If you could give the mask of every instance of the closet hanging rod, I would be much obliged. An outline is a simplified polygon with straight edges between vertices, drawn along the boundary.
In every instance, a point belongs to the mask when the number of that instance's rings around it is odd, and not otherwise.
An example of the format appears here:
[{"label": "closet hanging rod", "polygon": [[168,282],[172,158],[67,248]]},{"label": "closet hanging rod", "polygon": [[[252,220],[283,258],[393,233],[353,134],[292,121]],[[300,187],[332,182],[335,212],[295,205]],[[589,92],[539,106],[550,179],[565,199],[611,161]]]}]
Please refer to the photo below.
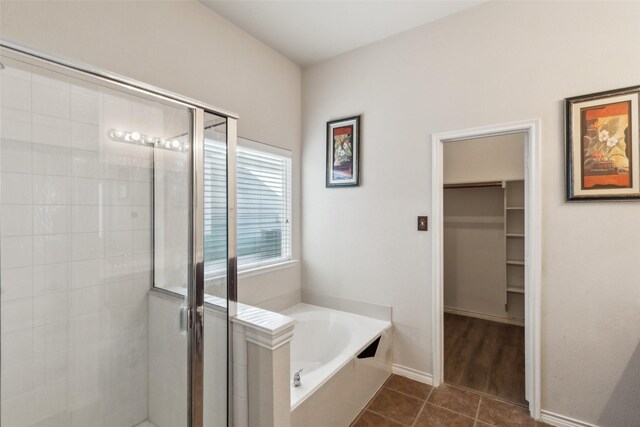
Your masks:
[{"label": "closet hanging rod", "polygon": [[502,187],[503,183],[500,181],[495,182],[488,182],[470,183],[448,184],[444,184],[444,189],[456,189],[473,188],[496,187]]}]

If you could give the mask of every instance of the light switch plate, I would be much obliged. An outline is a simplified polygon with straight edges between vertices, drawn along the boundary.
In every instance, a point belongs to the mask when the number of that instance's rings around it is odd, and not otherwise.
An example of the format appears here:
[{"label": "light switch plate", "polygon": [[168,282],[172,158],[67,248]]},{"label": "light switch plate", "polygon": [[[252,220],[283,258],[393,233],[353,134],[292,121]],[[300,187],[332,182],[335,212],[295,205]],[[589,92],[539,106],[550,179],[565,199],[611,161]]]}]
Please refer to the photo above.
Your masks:
[{"label": "light switch plate", "polygon": [[428,231],[428,217],[426,216],[418,216],[418,231]]}]

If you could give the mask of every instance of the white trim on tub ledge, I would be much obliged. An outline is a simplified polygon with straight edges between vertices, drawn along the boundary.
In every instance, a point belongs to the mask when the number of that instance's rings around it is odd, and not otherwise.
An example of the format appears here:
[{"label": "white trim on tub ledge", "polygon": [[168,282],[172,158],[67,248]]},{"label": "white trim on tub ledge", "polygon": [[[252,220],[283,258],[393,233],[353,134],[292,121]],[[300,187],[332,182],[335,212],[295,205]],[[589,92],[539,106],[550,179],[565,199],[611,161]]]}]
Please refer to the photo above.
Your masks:
[{"label": "white trim on tub ledge", "polygon": [[289,342],[293,337],[296,320],[284,315],[259,308],[239,303],[237,315],[231,319],[232,322],[244,326],[246,340],[260,346],[272,351]]},{"label": "white trim on tub ledge", "polygon": [[558,414],[545,410],[541,410],[541,416],[540,421],[544,422],[551,425],[558,427],[597,427],[597,425],[589,423]]},{"label": "white trim on tub ledge", "polygon": [[392,373],[423,383],[430,385],[433,385],[432,375],[415,369],[393,363],[392,368]]}]

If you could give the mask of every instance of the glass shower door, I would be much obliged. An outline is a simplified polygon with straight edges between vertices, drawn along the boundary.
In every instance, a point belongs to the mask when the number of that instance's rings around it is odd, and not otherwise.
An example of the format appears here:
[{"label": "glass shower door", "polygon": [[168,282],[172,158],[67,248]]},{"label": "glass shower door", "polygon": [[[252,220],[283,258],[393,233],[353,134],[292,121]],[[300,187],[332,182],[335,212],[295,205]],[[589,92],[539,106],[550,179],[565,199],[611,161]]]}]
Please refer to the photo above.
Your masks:
[{"label": "glass shower door", "polygon": [[[192,133],[173,137],[170,150],[156,148],[154,155],[154,203],[155,289],[167,294],[184,296],[179,308],[181,333],[169,324],[157,334],[151,331],[151,347],[150,366],[151,378],[159,383],[150,387],[150,419],[164,421],[157,426],[175,426],[187,414],[189,425],[213,427],[230,425],[229,397],[229,324],[228,289],[235,289],[235,259],[230,260],[229,254],[236,254],[230,232],[235,221],[229,210],[234,193],[228,178],[235,157],[229,147],[235,147],[234,133],[229,136],[228,128],[235,128],[235,120],[204,110],[192,111]],[[171,366],[188,369],[166,369],[163,360],[154,361],[155,342],[160,343],[159,355],[172,355]],[[164,400],[173,392],[173,398],[187,404],[178,411]],[[186,342],[188,354],[170,351],[171,347],[183,348]],[[176,300],[171,303],[163,302],[167,309],[176,311]],[[169,335],[169,339],[153,339],[157,335]],[[160,323],[150,318],[150,329]],[[174,144],[183,146],[183,150],[173,150]],[[171,388],[176,382],[186,387]],[[162,416],[153,415],[156,409]]]},{"label": "glass shower door", "polygon": [[227,395],[233,398],[233,390],[227,386],[233,381],[230,370],[232,358],[228,351],[230,342],[229,309],[229,300],[234,300],[235,262],[229,263],[229,256],[235,254],[233,234],[233,219],[228,221],[229,208],[234,206],[233,199],[229,202],[235,180],[228,180],[230,175],[235,175],[233,164],[235,162],[233,138],[235,121],[207,112],[203,118],[204,125],[202,165],[203,235],[203,261],[206,308],[205,312],[204,369],[204,426],[209,427],[232,425],[233,410],[229,405],[229,400],[221,400],[216,396]]},{"label": "glass shower door", "polygon": [[[153,277],[153,206],[154,146],[170,141],[172,147],[177,144],[173,136],[190,132],[191,113],[188,107],[88,77],[45,62],[3,53],[1,78],[0,201],[2,230],[0,260],[2,300],[1,424],[15,427],[37,425],[84,426],[89,425],[130,426],[149,421],[156,406],[153,387],[160,378],[152,368],[158,355],[157,341],[170,344],[170,335],[151,336],[157,324],[171,323],[176,314],[164,312],[165,318],[158,320],[148,297]],[[186,343],[172,342],[171,353],[187,353]],[[178,413],[182,400],[165,400],[164,404]],[[176,393],[183,385],[179,381],[164,388],[166,394]],[[184,362],[182,367],[168,365],[163,368],[187,370]],[[186,424],[186,412],[179,425]]]},{"label": "glass shower door", "polygon": [[191,285],[194,281],[192,274],[192,197],[193,119],[195,112],[191,110],[186,122],[175,123],[168,137],[152,147],[153,169],[153,201],[152,208],[154,257],[153,274],[153,291],[149,295],[149,417],[156,427],[189,425],[193,395],[190,391],[192,379],[190,364],[191,356],[189,351],[191,331],[194,325],[190,323],[191,298],[194,291]]},{"label": "glass shower door", "polygon": [[[214,237],[227,243],[227,229],[218,227],[221,218],[209,219],[217,224],[205,239],[204,137],[205,117],[225,124],[217,138],[226,144],[227,117],[210,114],[189,100],[149,91],[133,83],[41,59],[3,44],[0,57],[0,321],[0,426],[142,426],[171,427],[203,425],[203,412],[209,426],[227,425],[227,293],[216,292],[212,321],[204,312],[206,240]],[[225,281],[228,277],[228,259],[222,273]]]}]

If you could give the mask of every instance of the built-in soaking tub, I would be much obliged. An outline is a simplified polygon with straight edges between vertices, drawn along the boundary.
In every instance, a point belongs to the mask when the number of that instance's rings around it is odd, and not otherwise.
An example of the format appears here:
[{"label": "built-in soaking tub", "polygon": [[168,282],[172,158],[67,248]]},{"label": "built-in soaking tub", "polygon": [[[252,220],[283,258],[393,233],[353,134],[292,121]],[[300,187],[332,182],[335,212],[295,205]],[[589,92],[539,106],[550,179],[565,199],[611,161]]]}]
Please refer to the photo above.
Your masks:
[{"label": "built-in soaking tub", "polygon": [[[282,313],[297,320],[291,345],[291,378],[293,382],[294,373],[302,369],[300,376],[302,385],[298,387],[291,387],[292,426],[348,426],[384,382],[391,370],[390,344],[391,338],[391,322],[306,304],[297,304]],[[357,357],[375,341],[380,337],[375,356],[364,358]]]}]

